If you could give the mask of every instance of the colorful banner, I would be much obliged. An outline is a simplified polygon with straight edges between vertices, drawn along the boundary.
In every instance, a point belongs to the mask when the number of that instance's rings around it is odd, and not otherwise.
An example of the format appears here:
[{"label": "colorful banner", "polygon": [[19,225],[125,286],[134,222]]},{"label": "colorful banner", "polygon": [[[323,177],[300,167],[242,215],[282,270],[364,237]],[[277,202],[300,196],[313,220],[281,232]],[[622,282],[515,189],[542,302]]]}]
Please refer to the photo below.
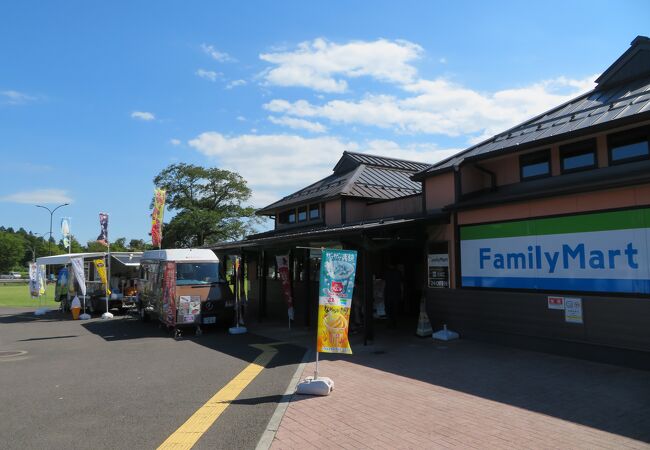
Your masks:
[{"label": "colorful banner", "polygon": [[461,270],[463,287],[476,287],[624,293],[650,293],[650,207],[629,210],[479,225],[461,226]]},{"label": "colorful banner", "polygon": [[39,288],[38,270],[36,262],[29,262],[29,289],[31,297],[38,297],[40,289]]},{"label": "colorful banner", "polygon": [[69,218],[62,218],[61,221],[61,231],[63,238],[63,244],[65,248],[69,248],[71,243],[70,240],[71,231],[70,230],[70,223]]},{"label": "colorful banner", "polygon": [[107,296],[111,294],[110,288],[109,287],[107,278],[106,267],[104,259],[96,259],[93,261],[100,279],[105,287],[105,291]]},{"label": "colorful banner", "polygon": [[107,246],[109,245],[108,236],[108,219],[109,217],[107,213],[99,213],[100,225],[100,233],[96,241]]},{"label": "colorful banner", "polygon": [[46,266],[44,265],[38,265],[37,268],[37,275],[39,286],[39,295],[44,295],[46,291]]},{"label": "colorful banner", "polygon": [[68,292],[68,270],[65,266],[59,270],[56,283],[55,290],[55,301],[60,301],[61,297],[66,295]]},{"label": "colorful banner", "polygon": [[319,301],[317,347],[317,352],[353,354],[348,339],[348,331],[356,268],[357,252],[350,250],[338,250],[324,249],[322,253],[321,268],[319,288]]},{"label": "colorful banner", "polygon": [[70,259],[71,265],[73,270],[74,276],[80,288],[82,295],[86,296],[86,283],[84,271],[84,261],[82,257],[75,257]]},{"label": "colorful banner", "polygon": [[174,327],[176,323],[176,309],[175,298],[176,276],[176,262],[167,262],[164,267],[163,280],[162,305],[163,317],[166,324]]},{"label": "colorful banner", "polygon": [[160,247],[162,239],[162,229],[166,191],[162,189],[155,189],[152,216],[152,227],[151,229],[152,245],[156,247]]},{"label": "colorful banner", "polygon": [[277,255],[276,258],[280,280],[281,280],[283,294],[287,303],[288,311],[288,316],[290,320],[294,320],[294,312],[291,288],[290,274],[289,263],[289,255]]}]

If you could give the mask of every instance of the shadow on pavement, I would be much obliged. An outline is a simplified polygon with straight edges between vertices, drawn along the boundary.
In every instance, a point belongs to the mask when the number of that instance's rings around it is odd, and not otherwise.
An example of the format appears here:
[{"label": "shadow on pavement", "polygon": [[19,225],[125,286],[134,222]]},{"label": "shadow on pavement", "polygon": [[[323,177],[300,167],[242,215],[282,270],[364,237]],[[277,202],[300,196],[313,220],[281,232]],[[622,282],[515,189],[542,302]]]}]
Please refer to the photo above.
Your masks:
[{"label": "shadow on pavement", "polygon": [[79,335],[66,335],[62,336],[51,336],[47,337],[31,338],[26,339],[18,340],[18,342],[24,342],[35,341],[50,340],[59,339],[72,338],[79,337]]}]

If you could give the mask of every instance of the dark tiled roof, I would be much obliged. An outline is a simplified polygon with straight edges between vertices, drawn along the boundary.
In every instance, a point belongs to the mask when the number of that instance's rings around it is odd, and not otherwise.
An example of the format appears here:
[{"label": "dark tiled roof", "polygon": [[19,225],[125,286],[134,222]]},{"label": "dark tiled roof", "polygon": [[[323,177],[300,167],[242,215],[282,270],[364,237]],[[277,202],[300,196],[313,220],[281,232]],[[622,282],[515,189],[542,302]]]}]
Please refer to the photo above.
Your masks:
[{"label": "dark tiled roof", "polygon": [[359,153],[345,152],[335,167],[333,174],[284,198],[257,211],[258,214],[270,214],[282,208],[312,201],[317,201],[338,196],[354,197],[378,200],[388,200],[421,193],[421,184],[411,180],[411,176],[417,171],[426,168],[427,164]]},{"label": "dark tiled roof", "polygon": [[464,151],[431,166],[415,175],[414,179],[420,180],[430,174],[449,169],[466,160],[481,159],[497,153],[545,144],[550,141],[579,132],[587,133],[597,126],[614,126],[626,119],[650,117],[650,39],[639,37],[632,42],[632,47],[607,69],[599,79],[600,83],[595,89],[572,100],[476,145]]}]

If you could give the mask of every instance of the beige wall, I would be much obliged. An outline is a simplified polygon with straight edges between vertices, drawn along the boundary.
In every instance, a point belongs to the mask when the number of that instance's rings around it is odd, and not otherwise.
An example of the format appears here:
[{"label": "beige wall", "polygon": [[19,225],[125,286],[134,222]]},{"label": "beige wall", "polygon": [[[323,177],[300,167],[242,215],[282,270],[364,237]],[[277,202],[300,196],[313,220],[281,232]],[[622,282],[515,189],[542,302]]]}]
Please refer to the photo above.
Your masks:
[{"label": "beige wall", "polygon": [[438,209],[455,202],[454,179],[454,172],[446,172],[435,176],[427,178],[424,182],[424,186],[426,202],[426,209],[431,210]]},{"label": "beige wall", "polygon": [[341,225],[341,203],[340,199],[325,201],[325,222],[327,226],[334,225]]},{"label": "beige wall", "polygon": [[496,184],[499,186],[519,182],[520,178],[519,173],[519,155],[510,155],[502,157],[479,162],[484,168],[496,174]]},{"label": "beige wall", "polygon": [[638,186],[568,195],[488,207],[459,212],[459,225],[531,218],[552,215],[577,213],[584,212],[629,207],[650,205],[650,183]]},{"label": "beige wall", "polygon": [[366,220],[385,218],[410,214],[415,214],[422,211],[422,199],[421,195],[417,195],[408,197],[377,203],[367,205],[366,210]]},{"label": "beige wall", "polygon": [[491,183],[489,175],[481,171],[471,164],[465,167],[461,167],[461,176],[462,194],[465,194],[489,188]]}]

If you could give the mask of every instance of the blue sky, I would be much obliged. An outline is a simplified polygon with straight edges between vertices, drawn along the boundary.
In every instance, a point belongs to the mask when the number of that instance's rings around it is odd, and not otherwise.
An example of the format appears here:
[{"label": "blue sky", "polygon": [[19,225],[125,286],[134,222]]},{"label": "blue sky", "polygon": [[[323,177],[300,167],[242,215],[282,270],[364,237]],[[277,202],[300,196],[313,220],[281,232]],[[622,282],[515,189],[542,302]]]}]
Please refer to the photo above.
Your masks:
[{"label": "blue sky", "polygon": [[60,216],[72,217],[72,232],[83,242],[97,237],[99,211],[110,212],[110,237],[149,239],[149,206],[153,189],[152,178],[168,164],[181,161],[239,171],[253,188],[252,204],[258,208],[328,174],[345,149],[434,162],[593,87],[593,79],[626,50],[635,35],[650,35],[650,3],[646,1],[508,2],[337,1],[211,2],[20,2],[0,3],[0,225],[47,233],[50,221],[47,212],[33,206],[37,202],[52,207],[67,200],[72,204],[56,212],[54,237],[59,238],[57,223]]}]

